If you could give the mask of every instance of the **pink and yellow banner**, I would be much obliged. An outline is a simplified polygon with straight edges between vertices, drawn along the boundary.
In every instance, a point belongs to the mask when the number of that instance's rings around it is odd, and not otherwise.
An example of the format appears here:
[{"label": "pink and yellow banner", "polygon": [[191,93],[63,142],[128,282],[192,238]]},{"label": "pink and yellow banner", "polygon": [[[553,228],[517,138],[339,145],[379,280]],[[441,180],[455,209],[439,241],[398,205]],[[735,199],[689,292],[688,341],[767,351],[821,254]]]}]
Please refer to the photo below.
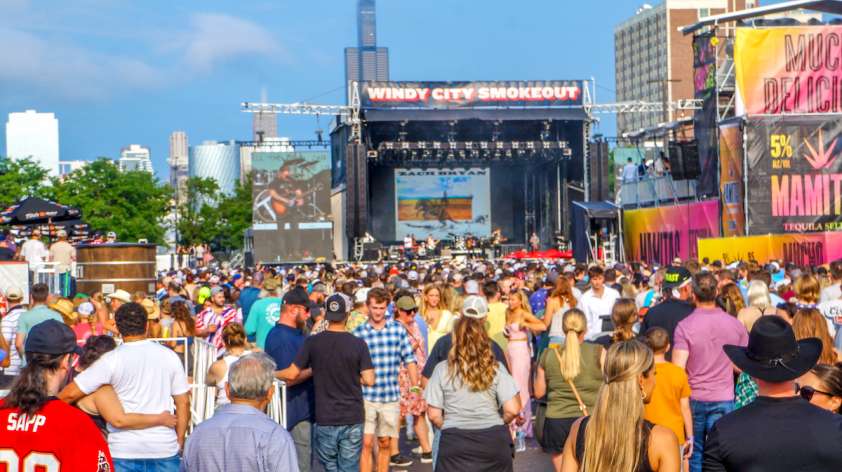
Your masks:
[{"label": "pink and yellow banner", "polygon": [[651,263],[667,264],[677,257],[682,259],[697,258],[697,239],[720,236],[719,200],[708,200],[703,202],[623,211],[624,241],[627,260],[640,261]]},{"label": "pink and yellow banner", "polygon": [[710,261],[721,260],[727,264],[736,261],[748,261],[752,260],[765,263],[771,260],[780,260],[801,265],[817,266],[842,258],[842,239],[838,233],[826,232],[822,233],[790,234],[771,234],[758,236],[698,239],[698,255],[700,259],[707,257]]},{"label": "pink and yellow banner", "polygon": [[743,163],[743,136],[740,122],[732,122],[719,125],[720,196],[722,201],[722,230],[723,236],[741,236],[745,234],[745,229]]},{"label": "pink and yellow banner", "polygon": [[842,95],[839,91],[842,84],[842,25],[779,27],[766,29],[738,28],[734,52],[736,73],[737,97],[737,115],[797,113],[842,113]]}]

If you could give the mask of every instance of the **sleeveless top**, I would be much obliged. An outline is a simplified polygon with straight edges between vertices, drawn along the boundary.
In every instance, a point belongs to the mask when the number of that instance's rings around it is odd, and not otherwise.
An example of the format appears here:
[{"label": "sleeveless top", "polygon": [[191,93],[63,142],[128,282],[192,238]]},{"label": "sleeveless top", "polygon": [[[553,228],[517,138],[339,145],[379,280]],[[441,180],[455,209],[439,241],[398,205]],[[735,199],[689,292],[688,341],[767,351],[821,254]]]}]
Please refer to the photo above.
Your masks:
[{"label": "sleeveless top", "polygon": [[563,317],[564,313],[570,309],[567,304],[568,303],[563,303],[559,309],[553,314],[553,319],[552,319],[549,331],[549,336],[562,337],[562,339],[565,335],[563,328]]},{"label": "sleeveless top", "polygon": [[241,357],[249,354],[252,352],[247,350],[238,355],[233,355],[227,354],[222,359],[226,365],[226,371],[224,376],[216,382],[216,386],[217,390],[216,405],[219,406],[230,403],[225,390],[225,386],[228,380],[228,376],[231,365]]},{"label": "sleeveless top", "polygon": [[[643,439],[642,443],[643,447],[640,453],[640,459],[636,472],[654,472],[654,470],[649,462],[648,453],[648,444],[651,431],[654,425],[648,421],[644,421]],[[580,425],[577,435],[576,441],[575,456],[580,465],[584,457],[585,441],[585,436],[584,432],[591,417],[585,417]]]}]

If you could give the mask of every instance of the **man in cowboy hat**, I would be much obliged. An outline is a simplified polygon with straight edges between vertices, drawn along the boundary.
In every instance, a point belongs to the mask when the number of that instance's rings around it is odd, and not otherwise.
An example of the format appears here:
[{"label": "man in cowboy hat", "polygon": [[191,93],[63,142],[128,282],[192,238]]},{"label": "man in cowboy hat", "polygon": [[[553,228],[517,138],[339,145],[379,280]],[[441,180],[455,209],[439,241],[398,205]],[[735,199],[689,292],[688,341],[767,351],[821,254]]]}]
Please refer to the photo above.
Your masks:
[{"label": "man in cowboy hat", "polygon": [[763,316],[755,323],[751,331],[747,347],[725,345],[723,349],[732,362],[740,369],[750,375],[758,384],[759,396],[754,402],[721,418],[713,427],[708,436],[704,452],[704,471],[819,471],[842,470],[842,416],[834,414],[813,405],[797,394],[798,386],[795,380],[808,371],[817,363],[822,347],[821,341],[815,337],[796,341],[792,327],[784,320],[776,316]]}]

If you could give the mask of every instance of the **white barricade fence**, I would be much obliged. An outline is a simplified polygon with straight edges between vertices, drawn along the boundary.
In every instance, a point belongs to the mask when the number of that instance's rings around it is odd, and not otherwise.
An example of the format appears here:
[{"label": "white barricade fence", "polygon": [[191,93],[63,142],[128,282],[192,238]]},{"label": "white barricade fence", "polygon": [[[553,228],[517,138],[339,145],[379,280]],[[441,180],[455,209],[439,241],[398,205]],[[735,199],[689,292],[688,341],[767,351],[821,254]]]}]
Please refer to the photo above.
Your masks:
[{"label": "white barricade fence", "polygon": [[274,382],[275,387],[272,399],[267,408],[267,413],[273,420],[281,425],[286,429],[287,427],[287,417],[286,413],[287,397],[286,383],[276,379]]}]

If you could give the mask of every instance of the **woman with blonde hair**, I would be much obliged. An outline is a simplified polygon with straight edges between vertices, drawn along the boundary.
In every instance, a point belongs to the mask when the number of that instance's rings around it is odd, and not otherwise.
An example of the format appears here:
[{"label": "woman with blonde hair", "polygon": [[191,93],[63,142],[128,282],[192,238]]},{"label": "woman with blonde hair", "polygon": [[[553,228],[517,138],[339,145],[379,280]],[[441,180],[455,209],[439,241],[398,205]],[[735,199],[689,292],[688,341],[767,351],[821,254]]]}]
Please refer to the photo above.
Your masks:
[{"label": "woman with blonde hair", "polygon": [[529,331],[537,333],[546,330],[544,323],[532,314],[526,295],[520,291],[514,291],[509,295],[504,332],[508,338],[506,350],[508,362],[519,389],[522,408],[522,415],[525,420],[524,424],[517,427],[515,433],[520,432],[526,437],[532,437],[532,413],[529,388],[531,373],[531,355]]},{"label": "woman with blonde hair", "polygon": [[506,424],[516,421],[521,408],[517,385],[505,366],[496,360],[484,325],[489,308],[483,298],[469,295],[465,300],[461,317],[456,320],[452,336],[452,345],[446,361],[438,363],[427,384],[425,391],[428,418],[432,424],[441,430],[441,435],[435,468],[436,472],[511,472],[513,468],[513,444]]},{"label": "woman with blonde hair", "polygon": [[605,352],[601,345],[583,342],[587,328],[587,321],[583,311],[574,308],[567,311],[560,317],[565,335],[564,345],[551,344],[540,358],[533,383],[535,397],[540,398],[547,394],[547,403],[546,416],[540,441],[544,452],[551,454],[555,472],[561,471],[564,445],[573,423],[593,408],[597,393],[602,383],[601,360]]},{"label": "woman with blonde hair", "polygon": [[655,366],[653,352],[637,339],[614,343],[607,352],[603,368],[604,384],[600,387],[595,406],[590,416],[578,420],[573,426],[564,448],[562,472],[678,472],[680,468],[679,445],[675,434],[668,428],[644,421],[644,404],[650,400],[655,384]]},{"label": "woman with blonde hair", "polygon": [[223,328],[222,335],[222,340],[225,347],[225,355],[210,366],[206,378],[206,384],[209,386],[215,386],[217,390],[217,394],[216,403],[217,407],[225,404],[230,403],[225,390],[225,386],[228,380],[228,373],[232,364],[242,357],[251,353],[252,351],[248,349],[248,343],[243,325],[239,323],[230,323]]},{"label": "woman with blonde hair", "polygon": [[594,342],[601,345],[607,349],[611,344],[635,338],[634,328],[639,319],[637,306],[633,298],[620,298],[615,303],[612,309],[611,317],[614,327],[612,334],[599,337]]},{"label": "woman with blonde hair", "polygon": [[818,363],[823,364],[834,364],[841,360],[839,354],[834,348],[834,343],[829,333],[826,319],[817,308],[802,308],[798,310],[792,322],[792,327],[797,341],[798,340],[809,338],[817,338],[821,340],[822,344],[822,351]]},{"label": "woman with blonde hair", "polygon": [[543,321],[549,332],[549,339],[550,343],[564,343],[564,332],[562,318],[567,311],[574,308],[578,305],[578,301],[575,297],[571,283],[567,277],[559,276],[556,281],[555,286],[553,290],[548,297]]},{"label": "woman with blonde hair", "polygon": [[764,281],[760,280],[753,280],[748,283],[747,294],[748,306],[740,310],[737,315],[738,320],[746,327],[747,331],[750,331],[756,321],[762,316],[776,314],[776,308],[772,303],[768,287]]},{"label": "woman with blonde hair", "polygon": [[454,318],[453,314],[448,310],[443,297],[443,290],[441,286],[434,284],[429,284],[423,289],[420,304],[420,312],[427,326],[427,344],[430,348],[434,347],[437,340],[452,330]]}]

